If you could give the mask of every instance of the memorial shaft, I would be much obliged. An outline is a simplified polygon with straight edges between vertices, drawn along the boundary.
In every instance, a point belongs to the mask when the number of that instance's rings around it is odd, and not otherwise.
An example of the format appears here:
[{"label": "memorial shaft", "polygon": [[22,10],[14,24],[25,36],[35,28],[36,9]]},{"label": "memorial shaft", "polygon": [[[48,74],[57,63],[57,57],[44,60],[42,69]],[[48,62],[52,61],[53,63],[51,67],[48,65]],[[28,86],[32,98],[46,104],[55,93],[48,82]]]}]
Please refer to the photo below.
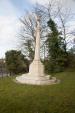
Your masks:
[{"label": "memorial shaft", "polygon": [[37,20],[36,33],[36,40],[35,49],[35,53],[34,60],[40,60],[40,20],[38,18]]}]

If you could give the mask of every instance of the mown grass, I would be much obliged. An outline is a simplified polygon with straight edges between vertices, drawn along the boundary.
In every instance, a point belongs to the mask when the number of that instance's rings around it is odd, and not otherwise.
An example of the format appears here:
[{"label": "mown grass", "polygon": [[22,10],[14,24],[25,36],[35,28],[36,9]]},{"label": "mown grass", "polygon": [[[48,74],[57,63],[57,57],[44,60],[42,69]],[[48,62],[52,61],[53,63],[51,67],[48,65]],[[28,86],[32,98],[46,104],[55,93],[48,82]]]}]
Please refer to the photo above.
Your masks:
[{"label": "mown grass", "polygon": [[10,77],[0,78],[0,113],[75,113],[75,72],[61,72],[63,73],[56,74],[56,77],[61,80],[60,84],[51,85],[45,86],[40,86],[28,85],[24,85],[16,83],[13,81],[13,77]]}]

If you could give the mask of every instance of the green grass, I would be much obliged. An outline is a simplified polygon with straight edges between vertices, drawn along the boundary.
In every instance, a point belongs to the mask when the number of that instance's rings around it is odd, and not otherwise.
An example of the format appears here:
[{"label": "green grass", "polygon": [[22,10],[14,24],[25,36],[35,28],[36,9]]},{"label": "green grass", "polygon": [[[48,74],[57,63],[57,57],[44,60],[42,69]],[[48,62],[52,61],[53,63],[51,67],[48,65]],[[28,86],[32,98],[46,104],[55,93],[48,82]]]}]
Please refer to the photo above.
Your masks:
[{"label": "green grass", "polygon": [[65,72],[57,74],[56,73],[56,77],[61,80],[61,83],[59,84],[44,86],[40,86],[26,85],[18,84],[14,82],[13,83],[13,78],[11,77],[0,78],[0,113],[75,113],[75,72]]}]

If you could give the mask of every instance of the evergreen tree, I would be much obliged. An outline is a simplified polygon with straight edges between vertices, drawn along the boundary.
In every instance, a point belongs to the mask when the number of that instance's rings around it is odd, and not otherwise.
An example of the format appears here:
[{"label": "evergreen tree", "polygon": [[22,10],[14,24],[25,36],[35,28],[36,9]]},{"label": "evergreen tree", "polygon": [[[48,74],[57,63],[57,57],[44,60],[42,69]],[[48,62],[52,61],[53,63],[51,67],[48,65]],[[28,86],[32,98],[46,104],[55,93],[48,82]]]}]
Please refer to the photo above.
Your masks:
[{"label": "evergreen tree", "polygon": [[50,19],[47,24],[48,24],[48,26],[51,31],[48,35],[48,38],[46,42],[47,42],[48,50],[48,58],[49,60],[48,65],[48,69],[46,70],[54,72],[58,72],[63,70],[66,64],[66,59],[67,61],[65,52],[64,47],[64,43],[63,39],[60,34],[55,23],[52,19]]},{"label": "evergreen tree", "polygon": [[28,70],[28,60],[24,58],[24,55],[20,52],[22,51],[11,50],[9,51],[7,51],[6,54],[6,67],[10,73],[17,74],[25,72],[29,71]]}]

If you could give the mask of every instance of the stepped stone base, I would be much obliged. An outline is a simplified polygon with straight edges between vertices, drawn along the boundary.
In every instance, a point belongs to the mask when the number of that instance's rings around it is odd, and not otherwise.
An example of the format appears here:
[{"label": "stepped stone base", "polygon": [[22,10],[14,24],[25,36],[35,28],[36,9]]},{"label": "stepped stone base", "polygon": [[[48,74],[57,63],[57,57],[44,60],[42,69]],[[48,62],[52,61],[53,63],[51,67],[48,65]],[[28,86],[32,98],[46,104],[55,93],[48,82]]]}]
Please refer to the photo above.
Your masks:
[{"label": "stepped stone base", "polygon": [[44,72],[44,67],[42,63],[41,64],[40,60],[34,60],[31,64],[29,69],[29,73],[25,74],[24,74],[21,76],[16,77],[16,81],[23,84],[28,84],[39,85],[43,85],[54,84],[58,82],[56,78],[54,77],[49,76],[51,75],[45,75]]},{"label": "stepped stone base", "polygon": [[44,85],[53,84],[57,83],[57,81],[55,77],[50,78],[50,76],[49,75],[45,76],[35,77],[28,74],[24,74],[21,76],[16,77],[16,79],[19,83],[26,84],[40,85]]}]

